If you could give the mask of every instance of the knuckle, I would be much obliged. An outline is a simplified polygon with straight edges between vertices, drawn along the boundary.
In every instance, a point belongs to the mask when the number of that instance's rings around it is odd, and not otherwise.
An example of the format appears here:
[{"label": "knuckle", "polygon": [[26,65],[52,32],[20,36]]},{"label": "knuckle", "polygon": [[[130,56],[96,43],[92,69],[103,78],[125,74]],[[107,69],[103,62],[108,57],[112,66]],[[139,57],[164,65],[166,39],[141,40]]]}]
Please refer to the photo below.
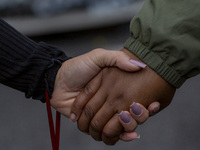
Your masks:
[{"label": "knuckle", "polygon": [[83,127],[81,122],[78,122],[77,125],[78,129],[82,132],[87,133],[89,132],[88,128]]},{"label": "knuckle", "polygon": [[88,97],[92,95],[93,91],[93,90],[92,86],[88,85],[84,88],[84,90],[83,91],[86,97]]},{"label": "knuckle", "polygon": [[98,133],[102,132],[101,131],[100,123],[98,121],[94,120],[95,121],[92,121],[90,125],[90,130],[91,128],[92,132]]},{"label": "knuckle", "polygon": [[86,105],[83,111],[83,112],[87,119],[89,119],[93,118],[94,114],[94,112],[91,106],[90,105]]},{"label": "knuckle", "polygon": [[102,51],[106,49],[101,48],[97,48],[92,51]]},{"label": "knuckle", "polygon": [[103,135],[104,139],[103,137],[103,142],[107,145],[114,145],[119,139],[119,135],[116,135],[109,131],[103,131]]},{"label": "knuckle", "polygon": [[103,130],[103,132],[102,133],[105,138],[106,139],[110,139],[110,140],[114,138],[115,137],[116,137],[115,133],[110,131],[113,131],[111,130]]},{"label": "knuckle", "polygon": [[106,145],[110,145],[111,146],[116,144],[119,140],[118,136],[117,138],[116,136],[115,138],[104,141],[103,141]]},{"label": "knuckle", "polygon": [[97,49],[93,49],[91,52],[91,53],[95,53],[99,54],[103,51],[105,51],[105,49],[101,48],[95,48]]},{"label": "knuckle", "polygon": [[120,123],[115,124],[117,123],[113,124],[110,124],[107,126],[103,128],[102,135],[103,138],[102,138],[105,144],[106,143],[108,145],[114,145],[119,139],[120,134],[124,132],[124,128],[120,125]]},{"label": "knuckle", "polygon": [[120,94],[119,92],[116,96],[116,100],[120,101],[124,101],[126,97],[125,98],[125,94],[120,92]]},{"label": "knuckle", "polygon": [[82,104],[78,102],[75,101],[73,107],[74,109],[79,110],[83,108]]}]

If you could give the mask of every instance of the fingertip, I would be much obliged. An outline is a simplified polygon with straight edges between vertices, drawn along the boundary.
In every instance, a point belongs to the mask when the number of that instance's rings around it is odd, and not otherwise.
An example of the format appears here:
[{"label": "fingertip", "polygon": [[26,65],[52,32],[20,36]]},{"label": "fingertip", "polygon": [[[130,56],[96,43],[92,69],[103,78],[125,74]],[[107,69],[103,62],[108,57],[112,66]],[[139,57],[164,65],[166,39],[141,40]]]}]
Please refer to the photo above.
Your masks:
[{"label": "fingertip", "polygon": [[128,61],[132,64],[141,68],[145,68],[147,65],[142,62],[132,59],[131,59]]},{"label": "fingertip", "polygon": [[122,112],[119,114],[118,113],[120,120],[120,122],[123,123],[127,124],[131,122],[131,116],[127,115],[129,114],[124,111],[120,111]]},{"label": "fingertip", "polygon": [[140,124],[144,123],[148,118],[149,116],[149,111],[142,105],[138,103],[133,103],[130,107],[130,113],[133,118]]},{"label": "fingertip", "polygon": [[141,107],[142,106],[138,106],[140,105],[134,102],[130,107],[131,109],[131,111],[134,115],[139,116],[143,113],[143,111]]},{"label": "fingertip", "polygon": [[77,115],[73,113],[71,113],[69,119],[74,122],[75,122],[79,119],[77,119]]},{"label": "fingertip", "polygon": [[127,61],[123,61],[125,62],[119,62],[121,63],[117,64],[117,67],[122,70],[130,72],[135,72],[140,70],[143,69],[139,67],[135,65],[134,65]]},{"label": "fingertip", "polygon": [[155,113],[159,112],[160,108],[160,103],[156,101],[156,102],[151,103],[148,108],[149,113],[151,116],[157,114]]},{"label": "fingertip", "polygon": [[76,122],[79,118],[82,112],[82,109],[84,108],[79,107],[81,108],[77,108],[75,102],[74,102],[71,109],[70,116],[71,117],[69,117],[71,121]]},{"label": "fingertip", "polygon": [[139,136],[141,135],[135,132],[125,132],[120,135],[120,140],[127,142],[128,142],[132,141],[136,139],[140,139],[141,136]]},{"label": "fingertip", "polygon": [[147,65],[143,63],[136,60],[131,59],[128,55],[121,51],[116,52],[117,55],[115,56],[117,57],[116,60],[116,66],[121,69],[127,71],[132,72],[139,71],[141,69],[146,67]]}]

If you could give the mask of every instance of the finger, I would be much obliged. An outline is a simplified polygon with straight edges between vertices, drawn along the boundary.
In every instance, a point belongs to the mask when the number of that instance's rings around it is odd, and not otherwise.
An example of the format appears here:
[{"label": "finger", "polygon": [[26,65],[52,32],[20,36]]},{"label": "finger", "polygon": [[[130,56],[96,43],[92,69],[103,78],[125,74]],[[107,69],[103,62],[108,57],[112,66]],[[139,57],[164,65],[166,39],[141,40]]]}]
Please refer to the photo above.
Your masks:
[{"label": "finger", "polygon": [[71,107],[75,99],[74,98],[70,99],[65,101],[67,102],[63,103],[63,105],[64,106],[60,107],[54,108],[63,115],[68,118],[70,117]]},{"label": "finger", "polygon": [[140,135],[138,133],[134,132],[125,132],[120,135],[120,140],[127,142],[129,142],[133,140],[141,138],[140,137]]},{"label": "finger", "polygon": [[[107,97],[106,93],[105,95],[101,88],[97,91],[97,92],[90,100],[86,105],[83,110],[83,111],[80,116],[78,122],[78,124],[77,124],[80,131],[89,133],[89,129],[90,123],[93,118],[99,109],[101,108],[105,101]],[[101,117],[102,119],[102,116]]]},{"label": "finger", "polygon": [[127,132],[131,132],[135,130],[137,126],[137,121],[133,119],[128,111],[122,111],[119,115],[119,121],[124,128],[125,131]]},{"label": "finger", "polygon": [[73,121],[77,121],[79,118],[83,110],[83,109],[89,100],[92,98],[99,88],[101,84],[102,77],[102,73],[100,72],[92,81],[87,84],[77,97],[72,106],[71,111],[70,119]]},{"label": "finger", "polygon": [[55,89],[53,94],[52,95],[51,100],[50,98],[50,102],[51,106],[55,108],[55,109],[58,108],[63,107],[64,104],[65,106],[65,102],[66,104],[68,100],[75,99],[75,97],[81,92],[66,92],[64,91],[60,92],[59,93],[57,89]]},{"label": "finger", "polygon": [[[133,132],[137,126],[137,122],[131,117],[129,112],[125,111],[123,111],[118,115],[114,115],[105,126],[102,133],[102,141],[108,145],[114,145],[119,139],[125,141],[131,141],[140,137],[140,135],[135,132]],[[120,124],[121,122],[121,126]],[[126,114],[123,114],[124,113]],[[119,117],[120,116],[122,117]]]},{"label": "finger", "polygon": [[[111,66],[109,67],[113,67],[114,66],[126,71],[137,71],[141,69],[139,68],[145,68],[146,66],[147,65],[143,63],[132,59],[126,54],[122,51],[109,51],[102,49],[97,49],[93,51],[94,53],[92,57],[91,58],[94,62],[97,65],[101,68]],[[94,57],[94,55],[95,53],[96,57]]]},{"label": "finger", "polygon": [[133,118],[134,119],[140,124],[144,123],[148,118],[149,116],[149,111],[142,105],[138,103],[136,103],[134,102],[130,107],[130,113]]},{"label": "finger", "polygon": [[152,116],[159,112],[160,108],[160,103],[158,102],[154,102],[150,104],[148,108],[149,114],[151,116]]},{"label": "finger", "polygon": [[128,111],[122,111],[119,115],[119,121],[124,128],[125,132],[123,132],[120,136],[120,140],[128,142],[129,141],[131,141],[140,137],[139,134],[138,134],[135,132],[133,131],[135,130],[137,126],[137,122],[133,119]]},{"label": "finger", "polygon": [[116,63],[116,67],[117,67],[123,70],[128,71],[137,71],[141,69],[141,68],[145,68],[147,65],[143,63],[136,60],[132,59],[127,55],[123,52],[121,51],[116,51],[117,55],[116,53],[117,57],[116,55],[117,58]]},{"label": "finger", "polygon": [[120,139],[120,135],[124,132],[124,130],[122,126],[119,121],[118,117],[119,117],[117,113],[107,122],[107,123],[104,127],[102,133],[102,140],[105,144],[109,145],[113,145]]},{"label": "finger", "polygon": [[110,105],[109,103],[104,103],[103,105],[98,111],[92,119],[91,124],[90,122],[89,133],[95,140],[99,141],[102,140],[101,137],[102,131],[107,122],[116,114],[116,112],[114,108],[114,105]]}]

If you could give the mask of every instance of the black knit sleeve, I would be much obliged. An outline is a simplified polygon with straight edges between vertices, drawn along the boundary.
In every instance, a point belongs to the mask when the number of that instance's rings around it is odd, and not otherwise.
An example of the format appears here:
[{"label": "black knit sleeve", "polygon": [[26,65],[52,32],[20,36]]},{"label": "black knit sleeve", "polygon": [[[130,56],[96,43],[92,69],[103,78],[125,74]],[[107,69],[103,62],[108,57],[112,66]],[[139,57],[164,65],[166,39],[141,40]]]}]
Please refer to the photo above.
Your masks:
[{"label": "black knit sleeve", "polygon": [[45,83],[48,83],[49,93],[51,94],[53,90],[55,77],[57,72],[61,65],[63,61],[67,60],[68,58],[63,51],[62,51],[57,47],[52,46],[44,43],[43,42],[37,43],[26,37],[21,34],[0,18],[0,83],[8,86],[25,93],[26,98],[31,98],[43,101],[45,101],[44,96],[46,85]]}]

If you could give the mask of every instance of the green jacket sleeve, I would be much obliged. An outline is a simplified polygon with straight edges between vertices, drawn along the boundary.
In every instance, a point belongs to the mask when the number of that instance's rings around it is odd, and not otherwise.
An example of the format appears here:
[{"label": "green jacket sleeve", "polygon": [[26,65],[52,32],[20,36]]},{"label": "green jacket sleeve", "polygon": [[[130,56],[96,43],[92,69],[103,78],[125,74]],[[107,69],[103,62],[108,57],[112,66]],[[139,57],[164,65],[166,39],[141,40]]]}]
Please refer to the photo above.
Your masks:
[{"label": "green jacket sleeve", "polygon": [[126,48],[132,52],[142,60],[150,67],[154,70],[174,87],[179,88],[183,84],[185,80],[196,75],[200,73],[200,13],[199,9],[200,5],[200,1],[198,0],[147,0],[142,8],[138,14],[132,19],[130,28],[131,32],[129,39],[126,42],[124,46]]}]

